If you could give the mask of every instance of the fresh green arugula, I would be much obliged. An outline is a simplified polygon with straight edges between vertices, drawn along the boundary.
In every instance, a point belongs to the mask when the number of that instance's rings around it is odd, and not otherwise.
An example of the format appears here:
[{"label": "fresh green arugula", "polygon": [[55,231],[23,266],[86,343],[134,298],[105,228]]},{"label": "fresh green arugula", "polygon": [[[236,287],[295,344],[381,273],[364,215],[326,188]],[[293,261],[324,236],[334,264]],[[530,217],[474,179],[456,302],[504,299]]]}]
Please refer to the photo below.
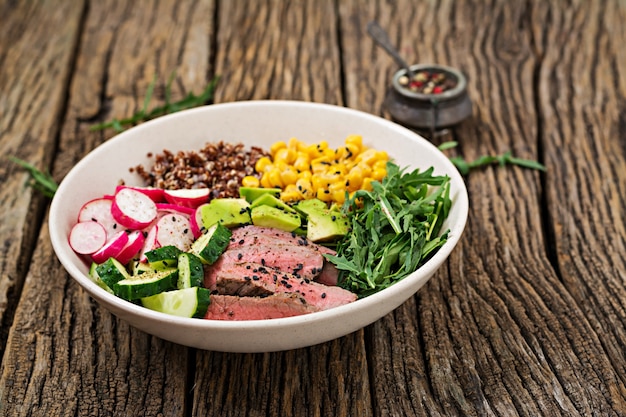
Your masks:
[{"label": "fresh green arugula", "polygon": [[122,119],[117,119],[94,125],[89,129],[94,131],[112,128],[118,133],[122,131],[127,127],[145,121],[150,120],[163,115],[176,112],[206,104],[212,100],[217,83],[218,77],[214,78],[199,95],[191,93],[179,101],[171,102],[171,85],[174,79],[174,74],[172,74],[167,82],[165,90],[165,101],[163,105],[148,110],[148,106],[152,98],[156,82],[156,78],[149,84],[144,100],[142,109],[136,112],[130,117]]},{"label": "fresh green arugula", "polygon": [[339,285],[355,293],[360,297],[365,297],[388,287],[414,271],[420,266],[440,247],[447,241],[448,230],[441,232],[442,224],[448,215],[452,202],[450,198],[450,178],[446,176],[434,176],[432,167],[424,171],[418,169],[408,172],[392,162],[387,163],[387,175],[382,182],[372,182],[372,191],[359,190],[345,202],[342,209],[348,216],[352,230],[337,246],[337,256],[325,255],[339,270]]},{"label": "fresh green arugula", "polygon": [[41,171],[30,163],[15,157],[9,156],[9,159],[23,168],[30,174],[28,185],[37,190],[47,197],[52,198],[57,190],[58,185],[51,175],[50,173]]},{"label": "fresh green arugula", "polygon": [[[481,156],[473,161],[467,161],[462,157],[458,156],[449,158],[462,175],[467,175],[470,171],[470,170],[484,167],[495,164],[502,166],[507,165],[516,165],[521,167],[543,171],[545,172],[546,170],[545,166],[537,161],[519,158],[512,156],[511,152],[509,151],[502,154],[493,156],[485,155]],[[459,143],[452,141],[442,143],[439,147],[441,151],[456,147]]]}]

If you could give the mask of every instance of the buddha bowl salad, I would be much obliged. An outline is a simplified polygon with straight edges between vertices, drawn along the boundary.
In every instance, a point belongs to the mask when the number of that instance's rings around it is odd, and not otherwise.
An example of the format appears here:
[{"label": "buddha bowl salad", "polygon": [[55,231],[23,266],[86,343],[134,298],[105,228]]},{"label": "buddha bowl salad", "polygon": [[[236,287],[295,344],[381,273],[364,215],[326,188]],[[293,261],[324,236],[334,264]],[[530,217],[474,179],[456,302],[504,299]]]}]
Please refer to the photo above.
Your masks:
[{"label": "buddha bowl salad", "polygon": [[441,229],[451,207],[449,176],[433,176],[433,169],[406,171],[390,160],[387,153],[364,146],[361,136],[351,135],[335,150],[325,142],[307,144],[294,139],[274,143],[267,152],[258,148],[245,150],[242,145],[211,144],[200,150],[156,155],[152,168],[130,167],[146,181],[142,186],[117,185],[110,194],[84,203],[68,238],[72,249],[91,264],[90,277],[104,289],[126,300],[160,312],[179,316],[223,320],[246,320],[280,318],[310,313],[349,303],[385,289],[414,271],[446,242],[448,231]]}]

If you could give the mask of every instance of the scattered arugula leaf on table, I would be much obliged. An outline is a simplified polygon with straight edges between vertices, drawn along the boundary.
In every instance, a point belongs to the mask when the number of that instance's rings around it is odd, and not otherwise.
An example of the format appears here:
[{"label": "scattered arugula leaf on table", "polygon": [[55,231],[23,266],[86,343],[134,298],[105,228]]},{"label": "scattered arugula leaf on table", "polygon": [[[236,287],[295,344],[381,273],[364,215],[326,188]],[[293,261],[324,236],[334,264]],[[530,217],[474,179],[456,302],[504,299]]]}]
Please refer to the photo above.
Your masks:
[{"label": "scattered arugula leaf on table", "polygon": [[372,181],[372,191],[360,190],[344,203],[343,210],[348,214],[352,230],[337,246],[337,256],[325,255],[329,260],[334,263],[339,270],[339,285],[355,293],[360,297],[365,297],[388,287],[414,271],[422,264],[440,247],[446,242],[448,231],[440,232],[451,206],[450,191],[450,178],[446,176],[434,176],[432,167],[424,171],[417,170],[406,172],[393,162],[387,162],[387,176],[380,182]]},{"label": "scattered arugula leaf on table", "polygon": [[[484,155],[479,157],[473,161],[467,161],[461,156],[450,157],[451,162],[454,164],[462,175],[466,175],[473,169],[485,167],[489,165],[496,164],[501,166],[508,165],[514,165],[546,172],[546,167],[537,161],[519,158],[512,156],[511,152],[508,151],[502,154],[490,156],[491,155]],[[456,147],[459,143],[452,141],[443,143],[437,147],[441,150],[446,150]]]},{"label": "scattered arugula leaf on table", "polygon": [[58,185],[51,175],[50,173],[41,171],[31,164],[21,159],[15,157],[9,156],[9,159],[23,168],[27,170],[30,176],[28,183],[29,186],[39,191],[45,196],[51,198],[53,197],[58,187]]},{"label": "scattered arugula leaf on table", "polygon": [[136,112],[131,116],[127,118],[113,120],[94,125],[89,129],[92,131],[102,130],[108,128],[112,128],[118,133],[124,130],[125,126],[131,126],[141,122],[150,120],[163,115],[207,104],[213,97],[216,85],[219,77],[215,77],[204,89],[198,96],[190,92],[182,99],[175,102],[171,102],[171,85],[174,79],[173,73],[167,82],[165,90],[165,103],[161,105],[148,110],[148,106],[152,98],[156,82],[156,78],[149,84],[144,100],[142,109]]}]

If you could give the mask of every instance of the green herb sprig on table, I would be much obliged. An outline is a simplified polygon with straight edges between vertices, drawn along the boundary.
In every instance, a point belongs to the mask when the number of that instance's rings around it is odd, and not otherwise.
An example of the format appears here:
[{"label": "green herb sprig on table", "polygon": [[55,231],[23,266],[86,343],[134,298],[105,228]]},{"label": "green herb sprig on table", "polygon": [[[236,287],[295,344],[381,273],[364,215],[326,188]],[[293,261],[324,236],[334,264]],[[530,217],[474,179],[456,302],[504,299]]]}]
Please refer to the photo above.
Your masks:
[{"label": "green herb sprig on table", "polygon": [[446,176],[433,176],[433,167],[424,171],[417,170],[406,172],[390,161],[387,165],[387,175],[382,182],[372,182],[372,191],[359,190],[344,205],[342,209],[348,214],[352,230],[338,245],[336,256],[327,255],[328,259],[335,264],[340,271],[339,278],[339,285],[364,297],[388,287],[414,271],[422,264],[440,247],[447,241],[448,230],[440,234],[443,222],[447,216],[451,206],[450,191],[450,178]]},{"label": "green herb sprig on table", "polygon": [[50,173],[41,171],[31,164],[25,161],[15,157],[9,156],[9,159],[23,168],[27,170],[30,176],[28,183],[29,186],[41,192],[46,197],[52,198],[58,188],[58,185],[51,175]]},{"label": "green herb sprig on table", "polygon": [[[473,161],[466,161],[462,156],[449,157],[450,161],[454,164],[462,175],[469,174],[470,170],[484,167],[495,164],[502,166],[507,165],[514,165],[546,172],[546,167],[537,161],[519,158],[512,156],[511,152],[508,151],[502,154],[490,156],[486,155],[481,156]],[[456,147],[459,143],[452,141],[442,143],[439,147],[440,150],[446,150]]]},{"label": "green herb sprig on table", "polygon": [[149,84],[144,100],[142,109],[136,112],[130,117],[122,119],[117,119],[94,125],[89,129],[92,131],[102,130],[108,128],[112,128],[117,132],[123,131],[125,127],[132,126],[143,121],[147,121],[166,114],[172,113],[206,104],[213,99],[214,92],[218,81],[218,77],[214,78],[204,89],[199,95],[190,93],[181,100],[175,102],[171,102],[171,85],[174,78],[173,74],[168,81],[165,90],[165,103],[148,111],[148,106],[152,98],[156,82],[156,78]]}]

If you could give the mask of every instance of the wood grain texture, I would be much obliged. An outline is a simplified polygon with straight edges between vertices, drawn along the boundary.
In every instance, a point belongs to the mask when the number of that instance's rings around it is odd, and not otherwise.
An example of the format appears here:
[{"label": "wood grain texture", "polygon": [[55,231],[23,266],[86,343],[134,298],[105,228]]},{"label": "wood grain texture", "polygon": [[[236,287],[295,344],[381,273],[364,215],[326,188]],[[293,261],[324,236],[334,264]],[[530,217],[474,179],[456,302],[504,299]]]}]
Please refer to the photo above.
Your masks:
[{"label": "wood grain texture", "polygon": [[475,106],[473,117],[433,141],[458,140],[457,153],[469,160],[510,150],[517,156],[546,162],[546,174],[517,167],[492,167],[472,172],[466,179],[470,196],[470,217],[463,239],[446,264],[414,298],[368,328],[328,343],[292,351],[261,354],[234,354],[191,350],[139,332],[98,306],[61,268],[50,245],[43,199],[24,190],[25,173],[0,163],[0,234],[5,249],[0,255],[0,416],[115,415],[170,416],[617,416],[626,415],[625,201],[626,179],[626,49],[626,5],[621,0],[575,1],[408,1],[326,0],[318,2],[265,0],[246,2],[202,0],[185,2],[145,0],[134,2],[7,2],[0,6],[0,151],[52,168],[59,179],[86,153],[115,134],[88,130],[93,123],[128,116],[140,108],[149,85],[156,78],[155,105],[163,102],[166,79],[174,70],[173,99],[201,90],[215,75],[221,76],[215,102],[255,99],[291,99],[338,104],[388,117],[382,102],[396,64],[365,35],[366,22],[376,18],[409,62],[435,62],[459,67],[469,78],[469,92]]},{"label": "wood grain texture", "polygon": [[[583,344],[599,345],[608,359],[607,363],[591,365],[596,358],[582,358],[597,371],[591,374],[593,384],[599,391],[598,395],[626,410],[625,399],[626,358],[624,348],[626,341],[626,232],[625,223],[626,157],[625,146],[626,77],[624,47],[626,32],[623,22],[626,17],[626,5],[622,2],[592,2],[588,4],[575,4],[568,8],[548,7],[540,3],[532,10],[535,17],[549,19],[550,24],[543,27],[533,27],[538,49],[544,57],[539,79],[538,101],[542,114],[542,141],[547,165],[553,168],[555,174],[546,176],[546,197],[557,265],[564,284],[582,310],[593,331]],[[568,33],[584,33],[584,36],[563,36]],[[601,386],[595,378],[607,385]]]},{"label": "wood grain texture", "polygon": [[79,28],[82,5],[78,3],[71,7],[67,4],[60,6],[49,2],[37,7],[32,4],[17,4],[5,3],[0,6],[0,62],[0,155],[0,184],[0,237],[2,249],[0,253],[0,353],[1,354],[18,300],[43,214],[45,201],[37,194],[33,195],[27,186],[28,176],[24,170],[6,158],[13,156],[26,161],[42,170],[47,171],[54,155],[56,139],[60,124],[58,118],[62,112],[68,80],[71,75],[71,65],[74,47],[80,37]]}]

